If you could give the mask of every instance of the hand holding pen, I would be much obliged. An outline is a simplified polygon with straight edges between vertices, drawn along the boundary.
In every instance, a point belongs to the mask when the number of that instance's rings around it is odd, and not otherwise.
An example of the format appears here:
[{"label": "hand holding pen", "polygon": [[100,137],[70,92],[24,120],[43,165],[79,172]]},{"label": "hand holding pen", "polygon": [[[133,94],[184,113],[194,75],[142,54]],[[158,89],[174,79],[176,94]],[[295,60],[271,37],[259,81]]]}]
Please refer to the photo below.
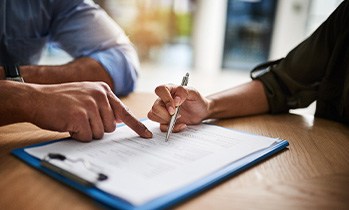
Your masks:
[{"label": "hand holding pen", "polygon": [[191,87],[176,85],[160,85],[155,89],[155,93],[160,97],[155,101],[151,109],[148,114],[148,118],[152,120],[160,123],[160,130],[163,132],[167,132],[169,129],[169,124],[171,119],[175,112],[175,108],[180,105],[180,113],[178,113],[177,118],[172,131],[173,133],[179,132],[185,129],[187,125],[199,124],[203,120],[209,118],[209,106],[210,100],[204,97],[195,89]]},{"label": "hand holding pen", "polygon": [[[168,141],[173,129],[177,119],[177,117],[180,107],[181,106],[177,105],[173,114],[170,121],[169,128],[166,135],[166,141]],[[189,73],[185,73],[187,74],[183,77],[182,81],[181,86],[187,86],[189,78]]]}]

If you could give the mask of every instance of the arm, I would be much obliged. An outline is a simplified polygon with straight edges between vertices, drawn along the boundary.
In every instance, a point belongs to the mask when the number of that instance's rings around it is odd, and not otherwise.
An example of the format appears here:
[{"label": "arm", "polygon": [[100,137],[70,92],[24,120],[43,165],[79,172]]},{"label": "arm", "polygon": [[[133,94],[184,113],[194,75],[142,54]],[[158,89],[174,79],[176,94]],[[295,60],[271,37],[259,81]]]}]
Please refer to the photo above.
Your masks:
[{"label": "arm", "polygon": [[[142,137],[149,139],[152,135],[143,124],[137,120],[114,94],[106,83],[96,82],[92,83],[88,82],[82,82],[51,85],[42,85],[26,83],[21,83],[3,80],[5,77],[3,67],[0,67],[0,100],[1,104],[0,109],[0,126],[20,122],[30,122],[44,129],[62,132],[69,132],[73,138],[83,141],[88,141],[102,138],[104,132],[111,132],[115,130],[115,123],[122,121]],[[78,81],[82,79],[80,75],[71,75],[71,68],[84,68],[80,70],[86,72],[90,71],[91,74],[84,73],[85,78],[89,75],[91,80],[98,80],[98,74],[89,67],[100,67],[98,63],[94,60],[81,58],[71,63],[61,66],[21,66],[22,74],[27,82],[33,82],[42,84],[51,83],[60,83],[69,82],[74,79]],[[67,77],[63,74],[54,74],[58,71],[67,71]],[[79,66],[76,62],[81,62]],[[51,71],[51,75],[46,73]],[[106,71],[98,71],[102,73]]]},{"label": "arm", "polygon": [[269,109],[268,102],[264,90],[264,86],[260,81],[256,80],[221,92],[208,96],[207,99],[211,101],[209,107],[209,113],[207,117],[213,119],[225,118],[242,116],[258,114],[267,113]]},{"label": "arm", "polygon": [[165,85],[157,87],[155,91],[159,98],[154,104],[148,115],[149,119],[159,122],[161,131],[167,131],[169,122],[175,106],[181,105],[180,114],[173,131],[178,132],[184,129],[187,124],[197,124],[206,119],[215,119],[235,117],[249,115],[264,113],[268,112],[269,108],[263,85],[260,81],[251,81],[251,82],[211,95],[207,97],[203,97],[197,90],[180,86],[171,86]]},{"label": "arm", "polygon": [[107,84],[103,83],[89,82],[68,83],[55,85],[42,85],[14,82],[12,81],[0,80],[0,98],[1,102],[0,111],[0,126],[12,123],[23,122],[30,122],[44,129],[62,132],[70,132],[71,136],[77,140],[86,141],[103,138],[104,132],[111,132],[115,130],[116,122],[122,121],[142,137],[147,138],[152,138],[151,132],[129,112],[127,108],[113,93]]},{"label": "arm", "polygon": [[268,68],[266,72],[260,74],[252,79],[257,79],[263,82],[268,101],[269,101],[270,113],[286,113],[291,109],[302,108],[306,107],[316,100],[316,116],[342,121],[348,106],[345,105],[345,99],[347,95],[346,89],[349,62],[348,61],[349,25],[349,1],[343,1],[340,5],[314,32],[314,33],[289,52],[285,58],[281,60],[277,65],[273,65]]},{"label": "arm", "polygon": [[70,82],[91,81],[102,81],[108,84],[112,89],[113,83],[111,78],[109,75],[100,64],[93,59],[87,57],[76,59],[69,63],[63,65],[51,66],[46,66],[42,65],[38,66],[31,65],[24,66],[20,66],[21,75],[26,83],[47,84],[57,84]]},{"label": "arm", "polygon": [[[204,98],[197,91],[189,90],[185,90],[179,87],[161,86],[157,88],[156,93],[160,98],[155,102],[153,107],[147,116],[152,120],[160,122],[160,129],[166,131],[172,108],[176,105],[183,103],[180,114],[183,115],[177,121],[178,123],[175,131],[179,131],[183,129],[186,124],[195,124],[207,119],[234,117],[268,112],[275,113],[288,112],[289,109],[296,108],[305,107],[315,100],[317,100],[317,116],[321,116],[340,121],[348,121],[344,118],[347,108],[345,101],[348,91],[345,92],[346,72],[348,68],[347,62],[348,24],[348,19],[349,1],[343,1],[333,14],[307,39],[301,43],[295,48],[283,59],[272,65],[256,77],[253,76],[254,81],[245,84]],[[176,102],[173,98],[180,97]]]},{"label": "arm", "polygon": [[[137,70],[139,66],[138,58],[135,50],[124,32],[99,6],[90,1],[55,1],[54,9],[53,13],[56,14],[53,18],[50,33],[50,40],[55,43],[74,58],[79,60],[79,58],[92,59],[96,61],[93,65],[89,66],[88,64],[80,68],[75,65],[76,68],[67,69],[66,71],[58,71],[55,76],[69,80],[69,76],[65,76],[69,70],[73,71],[69,75],[76,75],[72,81],[90,80],[92,78],[97,80],[96,75],[93,75],[93,71],[106,71],[94,73],[100,76],[102,75],[101,79],[109,84],[113,91],[118,95],[125,95],[133,91],[137,75]],[[87,65],[90,69],[84,69]]]}]

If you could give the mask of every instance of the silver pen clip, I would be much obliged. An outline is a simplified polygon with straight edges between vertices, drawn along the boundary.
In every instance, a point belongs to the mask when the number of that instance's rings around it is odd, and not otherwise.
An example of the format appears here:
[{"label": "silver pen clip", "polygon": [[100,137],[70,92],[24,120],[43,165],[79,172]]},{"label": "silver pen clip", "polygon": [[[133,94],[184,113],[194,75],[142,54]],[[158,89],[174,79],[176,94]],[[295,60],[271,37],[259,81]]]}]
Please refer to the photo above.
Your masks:
[{"label": "silver pen clip", "polygon": [[[181,106],[177,106],[175,109],[175,113],[172,116],[170,121],[169,128],[167,132],[165,141],[168,141],[171,133],[172,133],[172,131],[176,122],[177,117],[180,107]],[[183,77],[182,81],[181,86],[187,86],[189,79],[189,73],[185,73],[187,74]]]}]

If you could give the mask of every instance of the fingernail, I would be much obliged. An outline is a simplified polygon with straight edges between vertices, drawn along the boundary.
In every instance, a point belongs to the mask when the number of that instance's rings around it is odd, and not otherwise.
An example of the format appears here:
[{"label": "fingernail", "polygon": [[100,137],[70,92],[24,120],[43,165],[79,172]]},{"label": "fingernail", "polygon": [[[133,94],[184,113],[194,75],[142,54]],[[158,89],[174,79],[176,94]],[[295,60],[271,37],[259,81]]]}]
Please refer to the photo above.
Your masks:
[{"label": "fingernail", "polygon": [[175,109],[171,106],[168,108],[168,110],[171,116],[172,115],[175,113]]},{"label": "fingernail", "polygon": [[177,96],[174,98],[175,105],[178,106],[179,106],[180,102],[181,102],[181,98]]}]

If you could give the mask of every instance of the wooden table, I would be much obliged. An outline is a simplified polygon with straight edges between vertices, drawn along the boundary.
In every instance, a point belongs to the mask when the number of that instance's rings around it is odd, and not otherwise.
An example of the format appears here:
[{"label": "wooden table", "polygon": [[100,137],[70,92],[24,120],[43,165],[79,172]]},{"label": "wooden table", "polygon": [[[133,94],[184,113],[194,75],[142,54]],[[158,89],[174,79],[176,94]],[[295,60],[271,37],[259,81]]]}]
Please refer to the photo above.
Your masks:
[{"label": "wooden table", "polygon": [[[349,209],[349,127],[342,124],[321,119],[317,119],[312,116],[286,115],[265,115],[218,121],[217,124],[226,127],[272,137],[277,137],[288,140],[290,144],[289,148],[279,153],[257,165],[231,178],[211,189],[177,206],[178,209],[311,209]],[[50,140],[67,137],[67,133],[60,133],[45,131],[27,123],[21,123],[0,127],[0,209],[98,209],[102,207],[88,197],[71,188],[60,183],[27,165],[10,154],[12,149]],[[156,97],[149,93],[135,93],[123,99],[137,117],[145,117]]]}]

